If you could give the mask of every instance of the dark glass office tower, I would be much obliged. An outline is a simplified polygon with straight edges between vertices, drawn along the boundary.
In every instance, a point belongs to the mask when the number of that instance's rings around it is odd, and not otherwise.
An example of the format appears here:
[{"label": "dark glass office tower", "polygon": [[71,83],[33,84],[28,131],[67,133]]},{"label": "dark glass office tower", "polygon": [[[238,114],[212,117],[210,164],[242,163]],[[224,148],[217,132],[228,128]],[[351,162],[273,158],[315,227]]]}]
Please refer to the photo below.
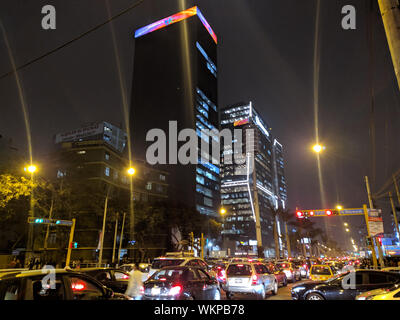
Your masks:
[{"label": "dark glass office tower", "polygon": [[[255,213],[257,204],[259,209],[262,241],[265,252],[265,256],[270,257],[274,256],[273,217],[270,210],[270,206],[284,208],[287,199],[282,146],[273,136],[264,120],[250,102],[236,104],[223,109],[221,113],[221,129],[228,129],[232,131],[236,129],[242,129],[242,147],[237,150],[226,148],[222,150],[221,165],[221,204],[227,211],[224,223],[223,233],[226,240],[225,245],[237,253],[257,253]],[[225,163],[224,156],[233,152],[239,160],[248,157],[245,163]],[[247,150],[254,150],[254,175],[249,168],[253,168]],[[282,226],[278,219],[277,224],[278,235],[282,235]],[[248,135],[247,130],[253,130],[254,136]],[[281,251],[283,248],[283,244],[280,239],[279,244]],[[257,193],[258,203],[255,199],[255,189]]]},{"label": "dark glass office tower", "polygon": [[[161,129],[166,133],[167,147],[167,164],[156,164],[157,167],[170,173],[170,199],[182,202],[189,206],[197,208],[202,214],[216,215],[220,204],[220,196],[219,165],[210,163],[182,165],[178,163],[174,164],[177,151],[169,149],[170,145],[169,140],[178,140],[175,132],[169,130],[170,121],[176,121],[178,134],[181,130],[189,128],[196,131],[200,141],[201,129],[218,129],[217,86],[217,37],[200,11],[196,6],[151,24],[136,31],[135,36],[135,50],[130,119],[133,157],[146,160],[146,149],[155,142],[146,142],[146,136],[149,131],[156,128]],[[186,142],[178,142],[178,150],[182,145]]]}]

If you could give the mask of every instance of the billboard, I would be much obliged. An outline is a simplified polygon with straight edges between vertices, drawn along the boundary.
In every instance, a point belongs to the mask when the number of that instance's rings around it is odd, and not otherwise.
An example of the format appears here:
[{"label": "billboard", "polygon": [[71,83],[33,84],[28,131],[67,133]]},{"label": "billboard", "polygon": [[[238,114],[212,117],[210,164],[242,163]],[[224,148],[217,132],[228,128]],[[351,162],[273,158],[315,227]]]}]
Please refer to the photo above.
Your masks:
[{"label": "billboard", "polygon": [[368,212],[368,222],[370,231],[370,235],[373,237],[383,237],[384,233],[384,229],[382,216],[382,212],[379,208],[379,210],[375,209],[369,209]]},{"label": "billboard", "polygon": [[100,134],[103,132],[104,123],[96,123],[94,124],[88,125],[78,129],[73,130],[63,133],[57,134],[55,138],[55,143],[67,142],[74,141],[79,141],[79,138],[80,139]]}]

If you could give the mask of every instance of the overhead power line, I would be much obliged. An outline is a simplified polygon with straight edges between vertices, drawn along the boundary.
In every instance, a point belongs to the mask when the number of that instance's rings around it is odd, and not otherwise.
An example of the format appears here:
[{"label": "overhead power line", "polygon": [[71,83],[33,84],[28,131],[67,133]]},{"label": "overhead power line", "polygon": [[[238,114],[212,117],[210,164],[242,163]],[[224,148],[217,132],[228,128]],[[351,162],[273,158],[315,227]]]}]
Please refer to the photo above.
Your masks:
[{"label": "overhead power line", "polygon": [[12,70],[0,76],[0,80],[34,63],[39,61],[52,54],[64,48],[77,41],[96,30],[100,28],[123,15],[129,12],[145,1],[143,0],[139,0],[129,7],[116,15],[113,16],[104,22],[92,28],[76,37],[71,40],[40,56],[35,58],[24,64],[19,66],[14,70]]}]

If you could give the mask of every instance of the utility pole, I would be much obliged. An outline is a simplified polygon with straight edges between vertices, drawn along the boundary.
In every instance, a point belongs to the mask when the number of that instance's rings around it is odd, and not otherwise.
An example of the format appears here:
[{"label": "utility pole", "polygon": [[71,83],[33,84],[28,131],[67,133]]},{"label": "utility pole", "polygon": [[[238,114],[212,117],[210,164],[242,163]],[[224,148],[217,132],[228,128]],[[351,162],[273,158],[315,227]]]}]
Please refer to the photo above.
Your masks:
[{"label": "utility pole", "polygon": [[395,188],[398,201],[398,202],[400,206],[400,194],[397,182],[395,177],[393,174],[393,180]]},{"label": "utility pole", "polygon": [[[48,224],[46,229],[46,233],[44,243],[44,250],[46,254],[47,249],[47,245],[48,241],[49,231],[50,225]],[[49,219],[52,219],[52,215],[54,203],[54,192],[53,190],[53,195],[52,197],[51,204],[49,212]],[[46,258],[47,260],[47,257]]]},{"label": "utility pole", "polygon": [[383,22],[385,29],[394,67],[395,74],[398,82],[399,90],[400,88],[400,13],[399,0],[378,0]]},{"label": "utility pole", "polygon": [[285,220],[285,228],[286,238],[287,248],[288,254],[288,258],[289,258],[293,257],[291,255],[291,251],[290,242],[288,230],[287,226],[287,222]]},{"label": "utility pole", "polygon": [[106,220],[108,203],[110,188],[111,186],[108,187],[108,188],[104,206],[103,223],[101,236],[100,247],[99,258],[98,263],[100,268],[102,262],[103,250],[104,244],[105,228]]},{"label": "utility pole", "polygon": [[[370,189],[368,178],[369,177],[365,176],[366,187],[367,189],[368,197],[370,208],[370,209],[374,209]],[[381,268],[383,268],[384,267],[383,254],[380,244],[377,244],[378,251],[379,255],[379,260]],[[376,241],[375,237],[372,237],[372,246],[374,250],[372,251],[374,256],[375,253],[375,247]],[[367,213],[367,220],[366,220],[368,231],[368,236],[370,237],[369,223],[368,214],[368,210]],[[377,264],[375,267],[375,261],[374,263],[374,268],[377,268]],[[375,254],[375,258],[376,260],[376,256]]]},{"label": "utility pole", "polygon": [[115,257],[116,241],[117,237],[118,221],[119,213],[117,213],[117,215],[115,223],[115,229],[114,238],[113,249],[112,258],[112,262],[114,265]]},{"label": "utility pole", "polygon": [[66,262],[65,266],[68,267],[70,263],[71,254],[72,250],[72,246],[74,234],[76,220],[74,217],[72,220],[72,224],[70,232],[70,236],[69,240],[67,253]]},{"label": "utility pole", "polygon": [[395,208],[394,203],[391,192],[389,192],[389,196],[391,204],[393,214],[396,230],[397,235],[397,239],[400,240],[399,238],[400,234],[399,225],[398,227],[397,213]]},{"label": "utility pole", "polygon": [[201,233],[200,243],[201,251],[201,258],[204,259],[204,235],[205,234]]},{"label": "utility pole", "polygon": [[125,222],[126,212],[124,212],[122,226],[121,231],[119,244],[118,257],[118,266],[119,264],[121,254],[122,244],[124,228]]}]

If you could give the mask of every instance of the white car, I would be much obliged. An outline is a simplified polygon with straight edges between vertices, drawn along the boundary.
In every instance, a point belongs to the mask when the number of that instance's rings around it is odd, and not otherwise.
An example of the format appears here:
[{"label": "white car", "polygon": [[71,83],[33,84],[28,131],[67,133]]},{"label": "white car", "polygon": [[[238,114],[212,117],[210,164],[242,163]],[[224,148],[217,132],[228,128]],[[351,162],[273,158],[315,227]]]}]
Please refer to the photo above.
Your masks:
[{"label": "white car", "polygon": [[249,294],[253,295],[258,299],[265,299],[267,292],[272,292],[275,296],[278,292],[278,283],[274,275],[270,273],[265,265],[261,263],[254,263],[245,262],[241,263],[233,263],[229,264],[226,270],[226,282],[221,286],[226,293],[227,299],[231,299],[234,294]]}]

